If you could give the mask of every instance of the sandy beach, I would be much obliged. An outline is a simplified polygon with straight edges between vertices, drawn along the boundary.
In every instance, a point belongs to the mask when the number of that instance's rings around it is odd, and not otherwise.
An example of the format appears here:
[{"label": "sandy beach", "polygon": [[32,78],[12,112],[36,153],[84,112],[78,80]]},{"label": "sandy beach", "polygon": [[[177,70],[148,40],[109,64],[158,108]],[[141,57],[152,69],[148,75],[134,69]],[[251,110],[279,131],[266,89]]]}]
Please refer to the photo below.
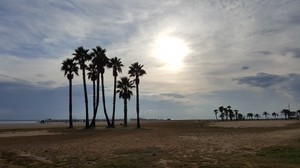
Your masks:
[{"label": "sandy beach", "polygon": [[[74,129],[67,129],[67,123],[38,124],[12,125],[0,125],[0,150],[1,156],[0,163],[0,167],[11,167],[15,166],[28,167],[55,167],[132,167],[162,167],[214,167],[236,165],[239,167],[258,167],[266,161],[262,162],[261,157],[257,157],[257,153],[266,148],[287,146],[295,148],[299,148],[300,130],[300,124],[299,120],[264,120],[260,121],[228,121],[224,122],[206,121],[159,121],[142,123],[142,130],[135,129],[135,125],[131,125],[127,129],[119,126],[115,129],[105,129],[101,123],[95,130],[83,130],[83,123],[78,123]],[[295,167],[300,166],[291,164],[290,167]]]}]

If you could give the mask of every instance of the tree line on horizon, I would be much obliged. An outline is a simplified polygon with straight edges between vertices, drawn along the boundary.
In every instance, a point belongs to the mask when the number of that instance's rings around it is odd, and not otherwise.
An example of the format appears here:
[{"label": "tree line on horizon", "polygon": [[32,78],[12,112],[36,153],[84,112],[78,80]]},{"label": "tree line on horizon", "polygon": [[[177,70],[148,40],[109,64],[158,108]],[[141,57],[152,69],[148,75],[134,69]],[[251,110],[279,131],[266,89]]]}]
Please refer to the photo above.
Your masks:
[{"label": "tree line on horizon", "polygon": [[[214,110],[214,115],[215,113],[216,120],[219,120],[219,116],[220,117],[222,121],[228,120],[229,118],[232,122],[233,119],[238,120],[244,120],[246,119],[253,120],[253,117],[257,119],[257,120],[261,118],[261,115],[258,113],[255,114],[251,113],[247,113],[245,117],[243,114],[239,113],[239,110],[233,110],[232,111],[231,106],[223,107],[225,106],[220,106],[219,108]],[[300,110],[295,111],[291,111],[288,109],[282,109],[280,113],[285,116],[285,119],[300,119]],[[267,117],[271,115],[266,111],[265,111],[261,114],[263,115],[265,119],[270,119]],[[279,114],[275,112],[271,113],[273,119],[278,119]]]},{"label": "tree line on horizon", "polygon": [[[139,62],[132,63],[129,67],[128,73],[129,77],[125,76],[117,80],[118,74],[122,73],[122,69],[123,65],[121,59],[117,57],[111,58],[109,59],[106,55],[106,49],[97,46],[90,51],[81,46],[74,50],[76,51],[72,54],[74,58],[68,58],[62,62],[61,71],[64,71],[64,76],[66,76],[69,82],[69,128],[73,128],[72,107],[72,81],[75,75],[79,76],[78,71],[81,70],[82,74],[84,94],[85,108],[85,129],[94,128],[96,125],[96,118],[99,107],[100,95],[100,86],[101,84],[102,102],[103,110],[107,124],[107,128],[115,128],[115,116],[116,96],[118,92],[119,98],[124,100],[124,122],[123,126],[127,127],[127,102],[133,95],[132,89],[135,87],[136,89],[136,102],[137,124],[137,128],[140,128],[139,107],[139,89],[140,77],[146,74],[146,72],[143,68],[144,65],[137,63]],[[112,74],[114,78],[113,97],[113,104],[112,117],[110,121],[107,113],[106,106],[104,83],[104,74],[106,68],[112,69]],[[89,116],[87,89],[86,74],[92,82],[93,90],[93,117],[90,123]],[[134,76],[134,79],[129,78]]]}]

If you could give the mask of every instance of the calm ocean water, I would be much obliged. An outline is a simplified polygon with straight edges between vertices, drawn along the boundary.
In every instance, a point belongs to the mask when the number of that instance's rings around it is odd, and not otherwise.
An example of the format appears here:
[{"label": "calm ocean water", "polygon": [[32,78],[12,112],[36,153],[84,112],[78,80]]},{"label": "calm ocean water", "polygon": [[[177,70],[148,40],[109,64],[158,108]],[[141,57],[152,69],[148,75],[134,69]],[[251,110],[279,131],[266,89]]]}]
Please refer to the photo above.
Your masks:
[{"label": "calm ocean water", "polygon": [[37,123],[40,121],[32,120],[0,120],[0,124],[30,124]]}]

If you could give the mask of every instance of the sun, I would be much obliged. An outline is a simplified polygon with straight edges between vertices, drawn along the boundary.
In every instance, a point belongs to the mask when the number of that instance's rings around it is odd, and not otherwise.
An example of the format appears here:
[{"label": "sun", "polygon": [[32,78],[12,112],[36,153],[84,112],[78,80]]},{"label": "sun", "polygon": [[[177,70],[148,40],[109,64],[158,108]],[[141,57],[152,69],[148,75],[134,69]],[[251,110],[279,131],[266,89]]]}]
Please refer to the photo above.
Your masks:
[{"label": "sun", "polygon": [[163,63],[164,67],[164,68],[168,69],[172,71],[177,71],[181,69],[183,65],[184,58],[188,55],[189,51],[190,51],[185,41],[179,38],[178,37],[165,35],[166,36],[158,36],[155,40],[154,42],[153,55]]}]

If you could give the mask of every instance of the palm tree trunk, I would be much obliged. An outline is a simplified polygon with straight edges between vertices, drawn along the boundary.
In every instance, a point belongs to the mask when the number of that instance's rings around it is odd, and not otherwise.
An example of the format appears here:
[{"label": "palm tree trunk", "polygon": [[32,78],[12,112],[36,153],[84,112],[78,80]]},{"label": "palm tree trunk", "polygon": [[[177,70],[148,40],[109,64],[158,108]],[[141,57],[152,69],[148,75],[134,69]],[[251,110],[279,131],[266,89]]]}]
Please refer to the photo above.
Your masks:
[{"label": "palm tree trunk", "polygon": [[73,128],[72,115],[72,81],[73,80],[69,79],[69,128]]},{"label": "palm tree trunk", "polygon": [[107,114],[105,100],[105,95],[104,84],[104,80],[103,73],[101,73],[101,78],[102,92],[103,107],[103,108],[107,123],[107,127],[110,128],[111,126],[110,121]]},{"label": "palm tree trunk", "polygon": [[114,125],[115,119],[115,112],[116,98],[116,82],[117,78],[118,77],[114,76],[114,83],[113,98],[113,108],[112,121],[112,125],[111,123],[112,128],[115,128],[115,123]]},{"label": "palm tree trunk", "polygon": [[136,93],[137,97],[136,101],[136,105],[137,119],[137,128],[140,128],[140,124],[139,111],[139,79],[137,75],[136,80]]},{"label": "palm tree trunk", "polygon": [[96,108],[96,94],[95,96],[96,92],[95,87],[95,82],[93,79],[93,118],[89,127],[92,128],[93,128],[97,125],[95,125],[96,113],[97,113]]},{"label": "palm tree trunk", "polygon": [[88,102],[87,89],[86,84],[85,73],[85,69],[83,66],[82,72],[83,78],[84,92],[85,99],[86,117],[85,125],[86,125],[85,127],[86,129],[89,128],[89,119],[88,106]]},{"label": "palm tree trunk", "polygon": [[125,98],[124,101],[124,127],[127,127],[127,98]]}]

